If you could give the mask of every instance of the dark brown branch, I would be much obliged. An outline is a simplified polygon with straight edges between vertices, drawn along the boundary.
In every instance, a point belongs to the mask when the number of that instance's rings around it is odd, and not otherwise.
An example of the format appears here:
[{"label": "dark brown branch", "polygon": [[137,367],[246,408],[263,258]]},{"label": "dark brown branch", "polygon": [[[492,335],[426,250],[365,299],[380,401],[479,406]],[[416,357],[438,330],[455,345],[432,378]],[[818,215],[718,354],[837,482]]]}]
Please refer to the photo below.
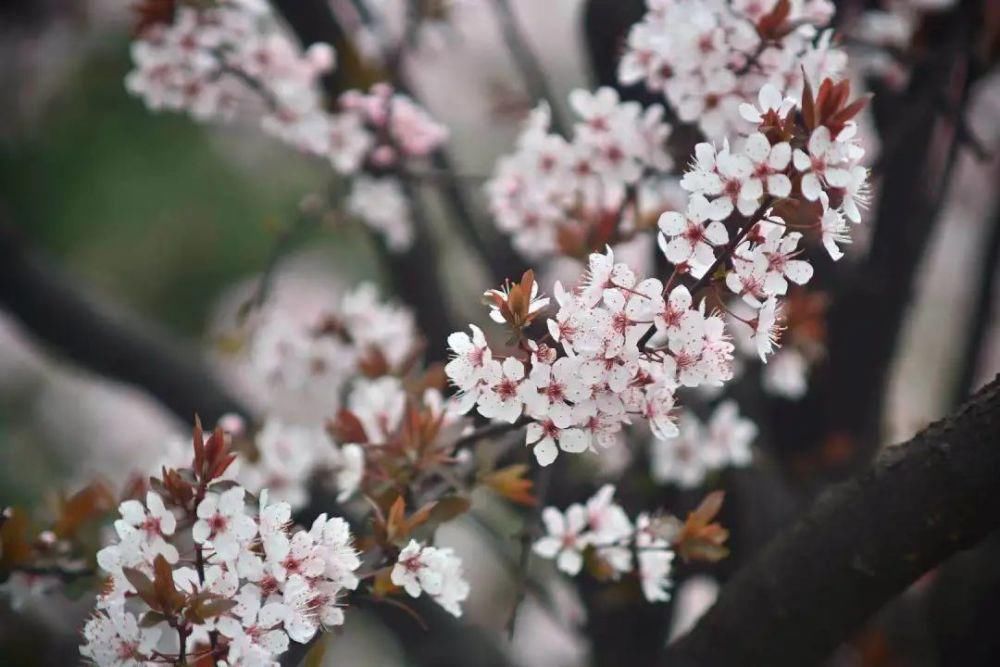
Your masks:
[{"label": "dark brown branch", "polygon": [[470,445],[474,444],[480,440],[487,438],[505,434],[523,427],[533,420],[526,417],[522,417],[513,423],[503,422],[492,423],[477,429],[457,439],[453,446],[456,451]]},{"label": "dark brown branch", "polygon": [[249,417],[250,413],[207,371],[208,365],[197,350],[186,348],[170,338],[166,333],[126,315],[86,293],[77,279],[62,273],[45,258],[27,248],[12,228],[0,223],[0,305],[17,318],[34,337],[81,366],[109,378],[137,386],[159,401],[185,423],[190,422],[197,412],[206,423],[214,423],[227,412]]},{"label": "dark brown branch", "polygon": [[880,607],[950,555],[981,541],[1000,524],[1000,383],[999,375],[953,415],[937,422],[906,443],[886,448],[868,471],[827,491],[791,528],[778,537],[725,586],[719,600],[690,633],[668,649],[663,665],[710,667],[743,664],[796,667],[818,663]]}]

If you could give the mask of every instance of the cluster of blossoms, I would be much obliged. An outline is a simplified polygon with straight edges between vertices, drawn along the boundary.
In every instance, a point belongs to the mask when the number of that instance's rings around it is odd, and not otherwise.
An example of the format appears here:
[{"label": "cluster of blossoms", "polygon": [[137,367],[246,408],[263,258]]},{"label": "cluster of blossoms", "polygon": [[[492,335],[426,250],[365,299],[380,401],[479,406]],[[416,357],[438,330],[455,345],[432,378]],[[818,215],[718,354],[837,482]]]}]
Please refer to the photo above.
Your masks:
[{"label": "cluster of blossoms", "polygon": [[253,375],[267,390],[265,413],[290,421],[310,425],[320,425],[341,407],[344,394],[351,380],[358,377],[376,378],[387,375],[403,375],[413,363],[418,343],[418,336],[412,312],[403,307],[380,301],[376,287],[368,282],[344,294],[337,306],[318,308],[304,316],[280,307],[266,308],[260,315],[251,344],[249,360]]},{"label": "cluster of blossoms", "polygon": [[241,462],[234,477],[242,485],[251,490],[268,489],[272,500],[286,502],[295,510],[307,505],[311,482],[336,490],[338,500],[345,501],[358,491],[364,474],[365,458],[363,448],[355,443],[336,444],[323,427],[287,423],[273,418],[266,421],[255,435],[253,442],[256,455],[253,461]]},{"label": "cluster of blossoms", "polygon": [[96,614],[86,623],[81,654],[100,665],[182,663],[203,658],[235,664],[274,665],[291,641],[307,643],[319,630],[343,624],[343,598],[360,584],[355,572],[361,563],[345,520],[319,515],[308,530],[292,528],[290,505],[269,500],[265,490],[255,502],[244,488],[223,477],[235,459],[220,428],[206,440],[197,427],[194,436],[194,458],[190,468],[164,469],[160,478],[152,478],[144,501],[128,499],[119,506],[120,517],[114,524],[117,541],[97,552],[97,562],[111,580],[98,598]]},{"label": "cluster of blossoms", "polygon": [[332,117],[329,130],[331,158],[337,171],[346,175],[355,175],[348,201],[348,210],[382,235],[391,251],[404,251],[412,245],[413,227],[406,196],[399,178],[391,174],[404,167],[404,161],[427,156],[446,141],[448,129],[437,122],[408,96],[395,92],[388,84],[375,84],[368,94],[353,90],[345,92],[339,99],[339,112]]},{"label": "cluster of blossoms", "polygon": [[389,174],[402,168],[404,160],[426,156],[446,140],[448,132],[411,99],[382,83],[373,87],[369,94],[349,90],[339,98],[336,112],[326,109],[319,79],[334,66],[334,51],[326,44],[313,44],[303,53],[280,27],[268,4],[257,0],[222,0],[207,6],[179,4],[173,11],[148,22],[131,48],[135,69],[126,77],[126,87],[154,110],[186,111],[199,120],[231,120],[238,117],[258,120],[263,129],[301,151],[328,159],[337,172],[354,178],[347,209],[382,236],[390,249],[401,252],[411,245],[413,232],[406,200],[400,182]]},{"label": "cluster of blossoms", "polygon": [[[767,83],[758,93],[759,107],[743,103],[738,111],[756,129],[718,147],[708,142],[696,145],[694,160],[680,182],[690,196],[685,212],[668,211],[659,218],[659,246],[675,269],[666,284],[655,278],[640,279],[626,264],[615,262],[612,251],[590,255],[587,277],[571,292],[555,284],[556,314],[547,320],[546,336],[531,338],[526,329],[550,302],[539,297],[530,271],[519,284],[487,292],[495,321],[507,324],[518,347],[495,355],[481,330],[453,334],[448,341],[455,356],[445,371],[458,390],[465,411],[475,406],[484,417],[512,422],[526,416],[528,441],[542,466],[553,462],[559,451],[580,452],[613,442],[623,425],[638,416],[646,420],[657,439],[677,436],[673,415],[676,389],[720,386],[732,377],[733,346],[722,311],[707,311],[705,299],[697,299],[701,287],[713,287],[717,306],[750,329],[749,340],[763,362],[773,353],[781,327],[778,299],[788,293],[789,283],[802,285],[812,277],[813,267],[799,255],[803,231],[821,242],[835,261],[843,255],[837,243],[847,242],[847,221],[860,222],[867,191],[867,170],[859,164],[864,152],[855,139],[854,116],[864,107],[865,99],[849,102],[849,83],[823,80],[815,95],[807,80],[798,103]],[[743,317],[729,307],[716,281],[725,285],[738,298],[734,308],[752,311]],[[680,282],[686,275],[697,279],[692,290]]]},{"label": "cluster of blossoms", "polygon": [[[314,482],[337,491],[339,500],[347,500],[363,486],[367,469],[376,469],[400,457],[408,466],[439,465],[449,457],[437,447],[448,447],[466,424],[451,399],[446,399],[438,386],[416,376],[419,343],[411,311],[379,301],[374,286],[365,284],[344,295],[338,307],[319,310],[308,321],[288,316],[278,308],[265,313],[252,345],[251,362],[260,380],[268,387],[267,421],[252,437],[256,455],[251,462],[241,462],[235,478],[251,490],[269,488],[273,497],[300,508],[308,499],[309,484]],[[425,419],[434,424],[434,447],[422,446],[421,455],[414,458],[406,449],[416,445],[406,427],[415,419]]]},{"label": "cluster of blossoms", "polygon": [[154,110],[186,111],[199,120],[229,120],[239,116],[259,119],[263,129],[313,153],[325,154],[330,151],[322,145],[322,98],[317,83],[319,78],[334,66],[334,53],[328,45],[316,44],[303,53],[280,27],[266,3],[255,0],[221,0],[205,7],[180,3],[169,12],[148,22],[131,46],[135,69],[126,76],[126,87]]},{"label": "cluster of blossoms", "polygon": [[666,110],[657,104],[644,109],[636,102],[622,102],[613,88],[602,88],[593,93],[577,89],[570,94],[570,104],[579,117],[571,140],[549,132],[550,110],[544,104],[532,113],[517,141],[517,151],[499,160],[494,175],[487,184],[491,212],[501,230],[511,235],[515,246],[528,257],[537,258],[556,253],[583,258],[591,251],[627,238],[644,225],[643,213],[634,204],[638,198],[644,209],[662,210],[662,176],[673,164],[664,146],[672,128],[662,120]]},{"label": "cluster of blossoms", "polygon": [[647,0],[647,14],[630,30],[626,51],[619,64],[618,78],[625,86],[642,82],[652,91],[661,92],[680,120],[696,124],[710,141],[719,141],[732,132],[746,127],[739,111],[740,104],[750,102],[765,84],[771,84],[797,100],[802,93],[804,81],[839,76],[846,65],[846,54],[831,45],[832,30],[821,31],[830,21],[835,7],[827,0]]},{"label": "cluster of blossoms", "polygon": [[678,271],[712,282],[721,270],[726,287],[755,313],[749,318],[733,317],[752,326],[754,346],[763,362],[772,353],[779,329],[777,299],[786,295],[790,283],[801,285],[811,280],[814,268],[800,257],[803,231],[820,241],[834,261],[844,256],[838,244],[849,242],[848,222],[858,223],[867,200],[867,169],[859,163],[865,153],[855,139],[856,126],[852,118],[864,107],[865,99],[849,102],[849,83],[825,79],[814,96],[808,81],[800,104],[783,97],[775,87],[766,84],[759,93],[759,108],[744,103],[740,110],[746,119],[756,121],[756,130],[730,144],[728,139],[718,148],[710,143],[697,144],[692,164],[681,180],[681,186],[691,194],[685,213],[665,212],[658,222],[660,249]]},{"label": "cluster of blossoms", "polygon": [[636,569],[644,596],[652,603],[670,600],[672,563],[675,555],[668,535],[671,531],[663,530],[646,512],[637,516],[634,524],[621,506],[612,501],[616,488],[607,484],[584,504],[573,504],[563,512],[553,507],[546,507],[541,514],[547,534],[534,542],[533,551],[544,558],[555,560],[558,568],[570,576],[576,576],[583,568],[586,560],[590,557],[589,569],[608,579],[615,579]]},{"label": "cluster of blossoms", "polygon": [[653,439],[650,444],[650,471],[652,479],[660,483],[674,483],[685,488],[696,488],[704,481],[707,473],[729,466],[740,467],[748,465],[752,458],[750,446],[757,434],[757,427],[751,420],[741,417],[735,401],[725,400],[717,406],[707,423],[703,423],[690,411],[684,411],[678,419],[678,437],[667,441]]},{"label": "cluster of blossoms", "polygon": [[[591,254],[588,274],[575,290],[566,292],[558,282],[554,292],[560,309],[547,322],[547,334],[561,349],[525,337],[523,330],[548,302],[537,298],[537,288],[530,274],[504,292],[486,293],[494,299],[494,319],[504,321],[519,335],[519,346],[501,360],[495,357],[481,330],[472,326],[473,335],[454,333],[448,341],[455,356],[446,367],[446,373],[460,391],[460,406],[466,410],[475,405],[482,416],[514,422],[523,415],[528,418],[527,439],[540,465],[550,465],[560,450],[577,453],[615,444],[623,425],[638,417],[647,421],[656,438],[672,438],[678,434],[672,416],[678,387],[718,386],[730,378],[733,347],[726,334],[723,318],[694,305],[689,290],[681,284],[668,291],[657,278],[638,279],[627,265],[615,262],[610,248],[605,254]],[[639,341],[652,332],[651,344],[640,349]]]}]

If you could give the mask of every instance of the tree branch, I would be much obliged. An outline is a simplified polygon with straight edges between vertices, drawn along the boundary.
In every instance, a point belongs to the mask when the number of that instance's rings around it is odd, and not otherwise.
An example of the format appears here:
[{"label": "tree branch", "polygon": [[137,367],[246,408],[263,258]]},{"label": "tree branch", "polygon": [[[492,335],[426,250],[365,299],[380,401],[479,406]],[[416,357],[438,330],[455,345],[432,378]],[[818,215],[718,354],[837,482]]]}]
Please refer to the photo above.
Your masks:
[{"label": "tree branch", "polygon": [[756,664],[795,667],[818,663],[881,606],[951,554],[975,544],[1000,525],[1000,404],[1000,375],[950,417],[938,421],[906,443],[886,448],[869,471],[828,491],[792,527],[777,538],[725,586],[718,601],[689,634],[670,647],[662,664],[674,667]]},{"label": "tree branch", "polygon": [[[474,210],[448,153],[441,148],[430,154],[432,167],[440,176],[433,183],[453,218],[459,231],[489,269],[495,283],[500,284],[506,278],[520,276],[526,268],[524,261],[512,248],[508,240],[498,233],[484,228],[477,222]],[[338,65],[336,72],[359,72],[367,76],[373,73],[361,63],[356,50],[351,44],[326,0],[272,0],[272,4],[304,46],[319,42],[331,43],[338,52]],[[391,71],[387,73],[391,83],[399,91],[413,96],[412,91],[400,66],[399,71]],[[327,91],[333,96],[345,89],[348,83],[342,74],[325,79]]]},{"label": "tree branch", "polygon": [[974,284],[975,298],[963,348],[963,356],[954,387],[952,396],[955,404],[959,404],[973,390],[985,343],[994,319],[998,272],[1000,264],[1000,204],[997,204],[984,239],[984,252],[979,264]]},{"label": "tree branch", "polygon": [[107,377],[137,386],[153,396],[185,423],[189,423],[197,412],[206,423],[214,423],[227,412],[250,418],[250,413],[207,371],[208,365],[197,350],[186,348],[170,338],[166,333],[130,317],[85,293],[78,280],[59,271],[45,258],[26,248],[14,229],[0,221],[0,304],[19,320],[35,337],[83,367]]},{"label": "tree branch", "polygon": [[545,74],[535,53],[522,32],[509,0],[490,0],[505,43],[524,82],[526,88],[534,104],[541,100],[547,103],[551,111],[551,121],[553,129],[558,133],[567,136],[569,129],[562,116],[561,107],[557,105]]}]

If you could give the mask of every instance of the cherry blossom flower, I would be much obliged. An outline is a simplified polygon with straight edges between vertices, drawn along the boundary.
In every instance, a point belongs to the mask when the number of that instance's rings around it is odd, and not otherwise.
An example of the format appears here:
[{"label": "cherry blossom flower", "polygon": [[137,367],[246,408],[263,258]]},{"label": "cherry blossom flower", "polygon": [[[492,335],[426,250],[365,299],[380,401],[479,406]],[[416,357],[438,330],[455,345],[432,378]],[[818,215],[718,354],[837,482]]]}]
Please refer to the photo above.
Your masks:
[{"label": "cherry blossom flower", "polygon": [[758,102],[757,106],[744,102],[739,105],[739,114],[747,121],[755,125],[761,124],[765,116],[772,112],[782,118],[795,104],[794,100],[784,97],[779,89],[772,84],[768,83],[761,87],[757,98]]},{"label": "cherry blossom flower", "polygon": [[[485,417],[514,423],[521,414],[523,406],[523,395],[522,382],[525,377],[524,363],[513,357],[509,357],[501,363],[495,360],[491,361],[484,370],[484,387],[477,405],[478,412]],[[533,386],[529,385],[527,390],[532,390]]]},{"label": "cherry blossom flower", "polygon": [[803,355],[794,348],[786,347],[777,352],[763,369],[762,383],[765,390],[771,394],[794,400],[798,399],[804,396],[808,388],[807,378],[808,368],[808,363]]},{"label": "cherry blossom flower", "polygon": [[[844,254],[838,244],[850,243],[847,226],[842,215],[836,210],[825,206],[821,218],[822,242],[830,257],[835,261],[841,259]],[[826,202],[825,195],[820,201]]]},{"label": "cherry blossom flower", "polygon": [[197,507],[198,519],[192,528],[192,537],[196,543],[211,546],[217,556],[227,562],[235,561],[243,545],[249,542],[257,533],[257,525],[245,512],[244,501],[245,491],[244,487],[235,487],[221,493],[208,493]]},{"label": "cherry blossom flower", "polygon": [[799,232],[784,233],[784,229],[779,226],[771,230],[766,236],[764,242],[754,247],[754,252],[760,254],[767,259],[767,269],[764,277],[763,288],[765,293],[769,295],[786,295],[789,280],[798,285],[802,285],[809,281],[813,274],[813,266],[806,261],[793,258],[798,254],[797,248],[802,236]]},{"label": "cherry blossom flower", "polygon": [[732,271],[726,272],[726,285],[733,292],[741,297],[750,307],[759,308],[762,304],[762,299],[766,298],[765,280],[768,270],[768,260],[762,253],[751,253],[749,257],[738,251],[732,258]]},{"label": "cherry blossom flower", "polygon": [[534,552],[544,558],[556,560],[557,566],[560,570],[571,576],[576,575],[581,570],[583,563],[583,552],[589,544],[590,537],[585,533],[588,526],[586,509],[582,505],[574,504],[569,507],[564,514],[549,506],[543,510],[541,517],[548,534],[536,541],[533,546]]},{"label": "cherry blossom flower", "polygon": [[701,194],[691,196],[686,214],[669,211],[664,213],[659,219],[658,224],[660,230],[659,245],[667,260],[676,265],[688,262],[700,270],[694,274],[698,277],[715,261],[714,247],[723,245],[729,241],[728,232],[722,223],[715,221],[706,224],[712,214],[711,205]]},{"label": "cherry blossom flower", "polygon": [[450,548],[440,548],[420,545],[416,540],[412,540],[401,552],[390,574],[391,581],[396,585],[402,587],[412,597],[419,597],[422,593],[426,593],[452,615],[460,617],[462,613],[460,604],[468,597],[469,587],[464,577],[461,561]]},{"label": "cherry blossom flower", "polygon": [[660,483],[674,483],[683,488],[693,488],[699,486],[703,481],[708,468],[700,449],[703,444],[700,440],[702,433],[701,425],[695,416],[686,411],[680,415],[677,430],[677,436],[672,439],[655,439],[650,442],[650,473],[653,479]]},{"label": "cherry blossom flower", "polygon": [[353,179],[352,188],[347,201],[347,208],[350,213],[360,218],[366,224],[383,236],[389,249],[395,252],[406,251],[413,243],[414,231],[409,202],[401,184],[397,179],[386,176],[378,178],[361,175]]},{"label": "cherry blossom flower", "polygon": [[231,664],[267,664],[288,650],[289,640],[288,635],[279,627],[287,619],[287,608],[281,602],[270,602],[262,604],[262,590],[254,584],[250,583],[243,586],[235,600],[237,604],[233,610],[234,616],[221,616],[216,625],[220,633],[229,639],[228,660]]},{"label": "cherry blossom flower", "polygon": [[783,116],[801,96],[803,66],[809,79],[819,79],[840,75],[845,55],[826,39],[816,39],[817,32],[829,23],[833,7],[827,0],[791,4],[779,31],[766,26],[765,17],[774,4],[744,1],[732,3],[715,0],[677,0],[672,2],[648,1],[646,14],[630,30],[618,70],[619,82],[626,86],[641,82],[650,90],[661,95],[683,121],[695,123],[710,141],[718,141],[751,123],[755,126],[779,114]]},{"label": "cherry blossom flower", "polygon": [[751,420],[741,417],[736,402],[731,400],[725,400],[716,407],[704,429],[705,440],[702,446],[702,457],[707,467],[715,469],[727,466],[742,467],[748,465],[751,459],[750,445],[757,436],[758,428]]},{"label": "cherry blossom flower", "polygon": [[454,355],[453,359],[445,366],[445,372],[449,379],[457,388],[463,392],[460,404],[464,413],[473,406],[478,397],[478,393],[474,391],[484,376],[486,366],[492,359],[492,354],[482,330],[474,325],[470,325],[472,336],[463,332],[452,333],[448,338],[449,347]]},{"label": "cherry blossom flower", "polygon": [[782,327],[778,321],[778,308],[776,299],[772,295],[759,309],[752,337],[757,351],[762,361],[766,362],[768,354],[772,353],[773,348],[777,345],[777,341]]},{"label": "cherry blossom flower", "polygon": [[542,421],[535,421],[528,424],[526,430],[526,443],[533,447],[533,452],[539,465],[546,466],[551,464],[557,457],[560,450],[570,453],[579,453],[587,450],[590,445],[588,433],[580,428],[575,428],[576,422],[572,407],[565,403],[557,403],[549,406]]},{"label": "cherry blossom flower", "polygon": [[831,138],[829,129],[825,126],[818,126],[810,135],[807,146],[809,153],[797,148],[793,154],[793,162],[796,169],[802,174],[801,189],[803,196],[810,201],[816,201],[825,187],[844,188],[851,182],[851,173],[842,166],[845,160],[845,145]]},{"label": "cherry blossom flower", "polygon": [[583,400],[589,396],[589,390],[581,382],[578,374],[579,362],[575,359],[568,357],[558,358],[553,364],[537,361],[533,363],[529,378],[530,386],[534,391],[525,391],[523,400],[530,414],[535,417],[543,417],[549,414],[553,406],[561,404],[567,400],[575,401]]},{"label": "cherry blossom flower", "polygon": [[665,602],[670,600],[671,596],[670,590],[673,584],[671,577],[674,554],[665,540],[657,536],[650,529],[651,520],[648,514],[641,514],[636,518],[635,540],[640,584],[644,595],[649,602]]},{"label": "cherry blossom flower", "polygon": [[325,513],[321,513],[314,521],[310,529],[310,535],[317,547],[317,551],[324,564],[323,576],[342,588],[354,590],[360,581],[354,573],[362,564],[353,545],[349,526],[344,519],[337,517],[330,517]]},{"label": "cherry blossom flower", "polygon": [[141,667],[153,659],[153,652],[162,632],[158,627],[140,627],[135,616],[117,605],[96,614],[87,621],[83,631],[85,642],[81,648],[81,654],[98,664],[119,667]]},{"label": "cherry blossom flower", "polygon": [[[781,198],[789,197],[791,190],[791,181],[785,172],[791,162],[792,152],[790,144],[786,142],[780,142],[772,145],[763,133],[757,132],[747,137],[744,146],[744,153],[750,160],[753,166],[753,170],[751,180],[759,182],[762,190],[772,197]],[[758,186],[753,185],[754,191]]]},{"label": "cherry blossom flower", "polygon": [[141,502],[134,500],[127,500],[118,507],[122,517],[115,524],[125,524],[140,531],[145,542],[146,558],[151,561],[157,555],[163,555],[169,563],[176,563],[179,557],[176,547],[168,542],[167,538],[173,535],[176,528],[176,519],[172,512],[166,508],[161,497],[156,493],[152,491],[147,493],[145,507]]}]

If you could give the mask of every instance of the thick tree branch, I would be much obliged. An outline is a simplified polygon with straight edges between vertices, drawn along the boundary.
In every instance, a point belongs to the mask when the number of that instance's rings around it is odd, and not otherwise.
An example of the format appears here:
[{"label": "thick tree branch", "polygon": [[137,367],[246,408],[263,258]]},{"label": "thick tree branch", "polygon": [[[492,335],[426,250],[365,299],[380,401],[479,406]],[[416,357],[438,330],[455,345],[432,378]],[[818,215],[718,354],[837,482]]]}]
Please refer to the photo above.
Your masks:
[{"label": "thick tree branch", "polygon": [[174,341],[165,333],[132,318],[85,293],[77,280],[60,272],[45,258],[25,247],[14,229],[0,222],[0,306],[8,310],[38,339],[83,367],[110,378],[134,385],[146,391],[187,424],[197,412],[206,423],[212,424],[227,412],[249,417],[249,412],[207,371],[208,365],[197,350],[186,348]]},{"label": "thick tree branch", "polygon": [[709,667],[742,664],[797,667],[818,663],[880,607],[950,555],[980,541],[1000,525],[1000,387],[999,375],[952,416],[938,421],[907,442],[885,449],[869,471],[826,492],[792,527],[777,538],[726,585],[718,601],[691,633],[669,648],[663,664],[672,667]]}]

